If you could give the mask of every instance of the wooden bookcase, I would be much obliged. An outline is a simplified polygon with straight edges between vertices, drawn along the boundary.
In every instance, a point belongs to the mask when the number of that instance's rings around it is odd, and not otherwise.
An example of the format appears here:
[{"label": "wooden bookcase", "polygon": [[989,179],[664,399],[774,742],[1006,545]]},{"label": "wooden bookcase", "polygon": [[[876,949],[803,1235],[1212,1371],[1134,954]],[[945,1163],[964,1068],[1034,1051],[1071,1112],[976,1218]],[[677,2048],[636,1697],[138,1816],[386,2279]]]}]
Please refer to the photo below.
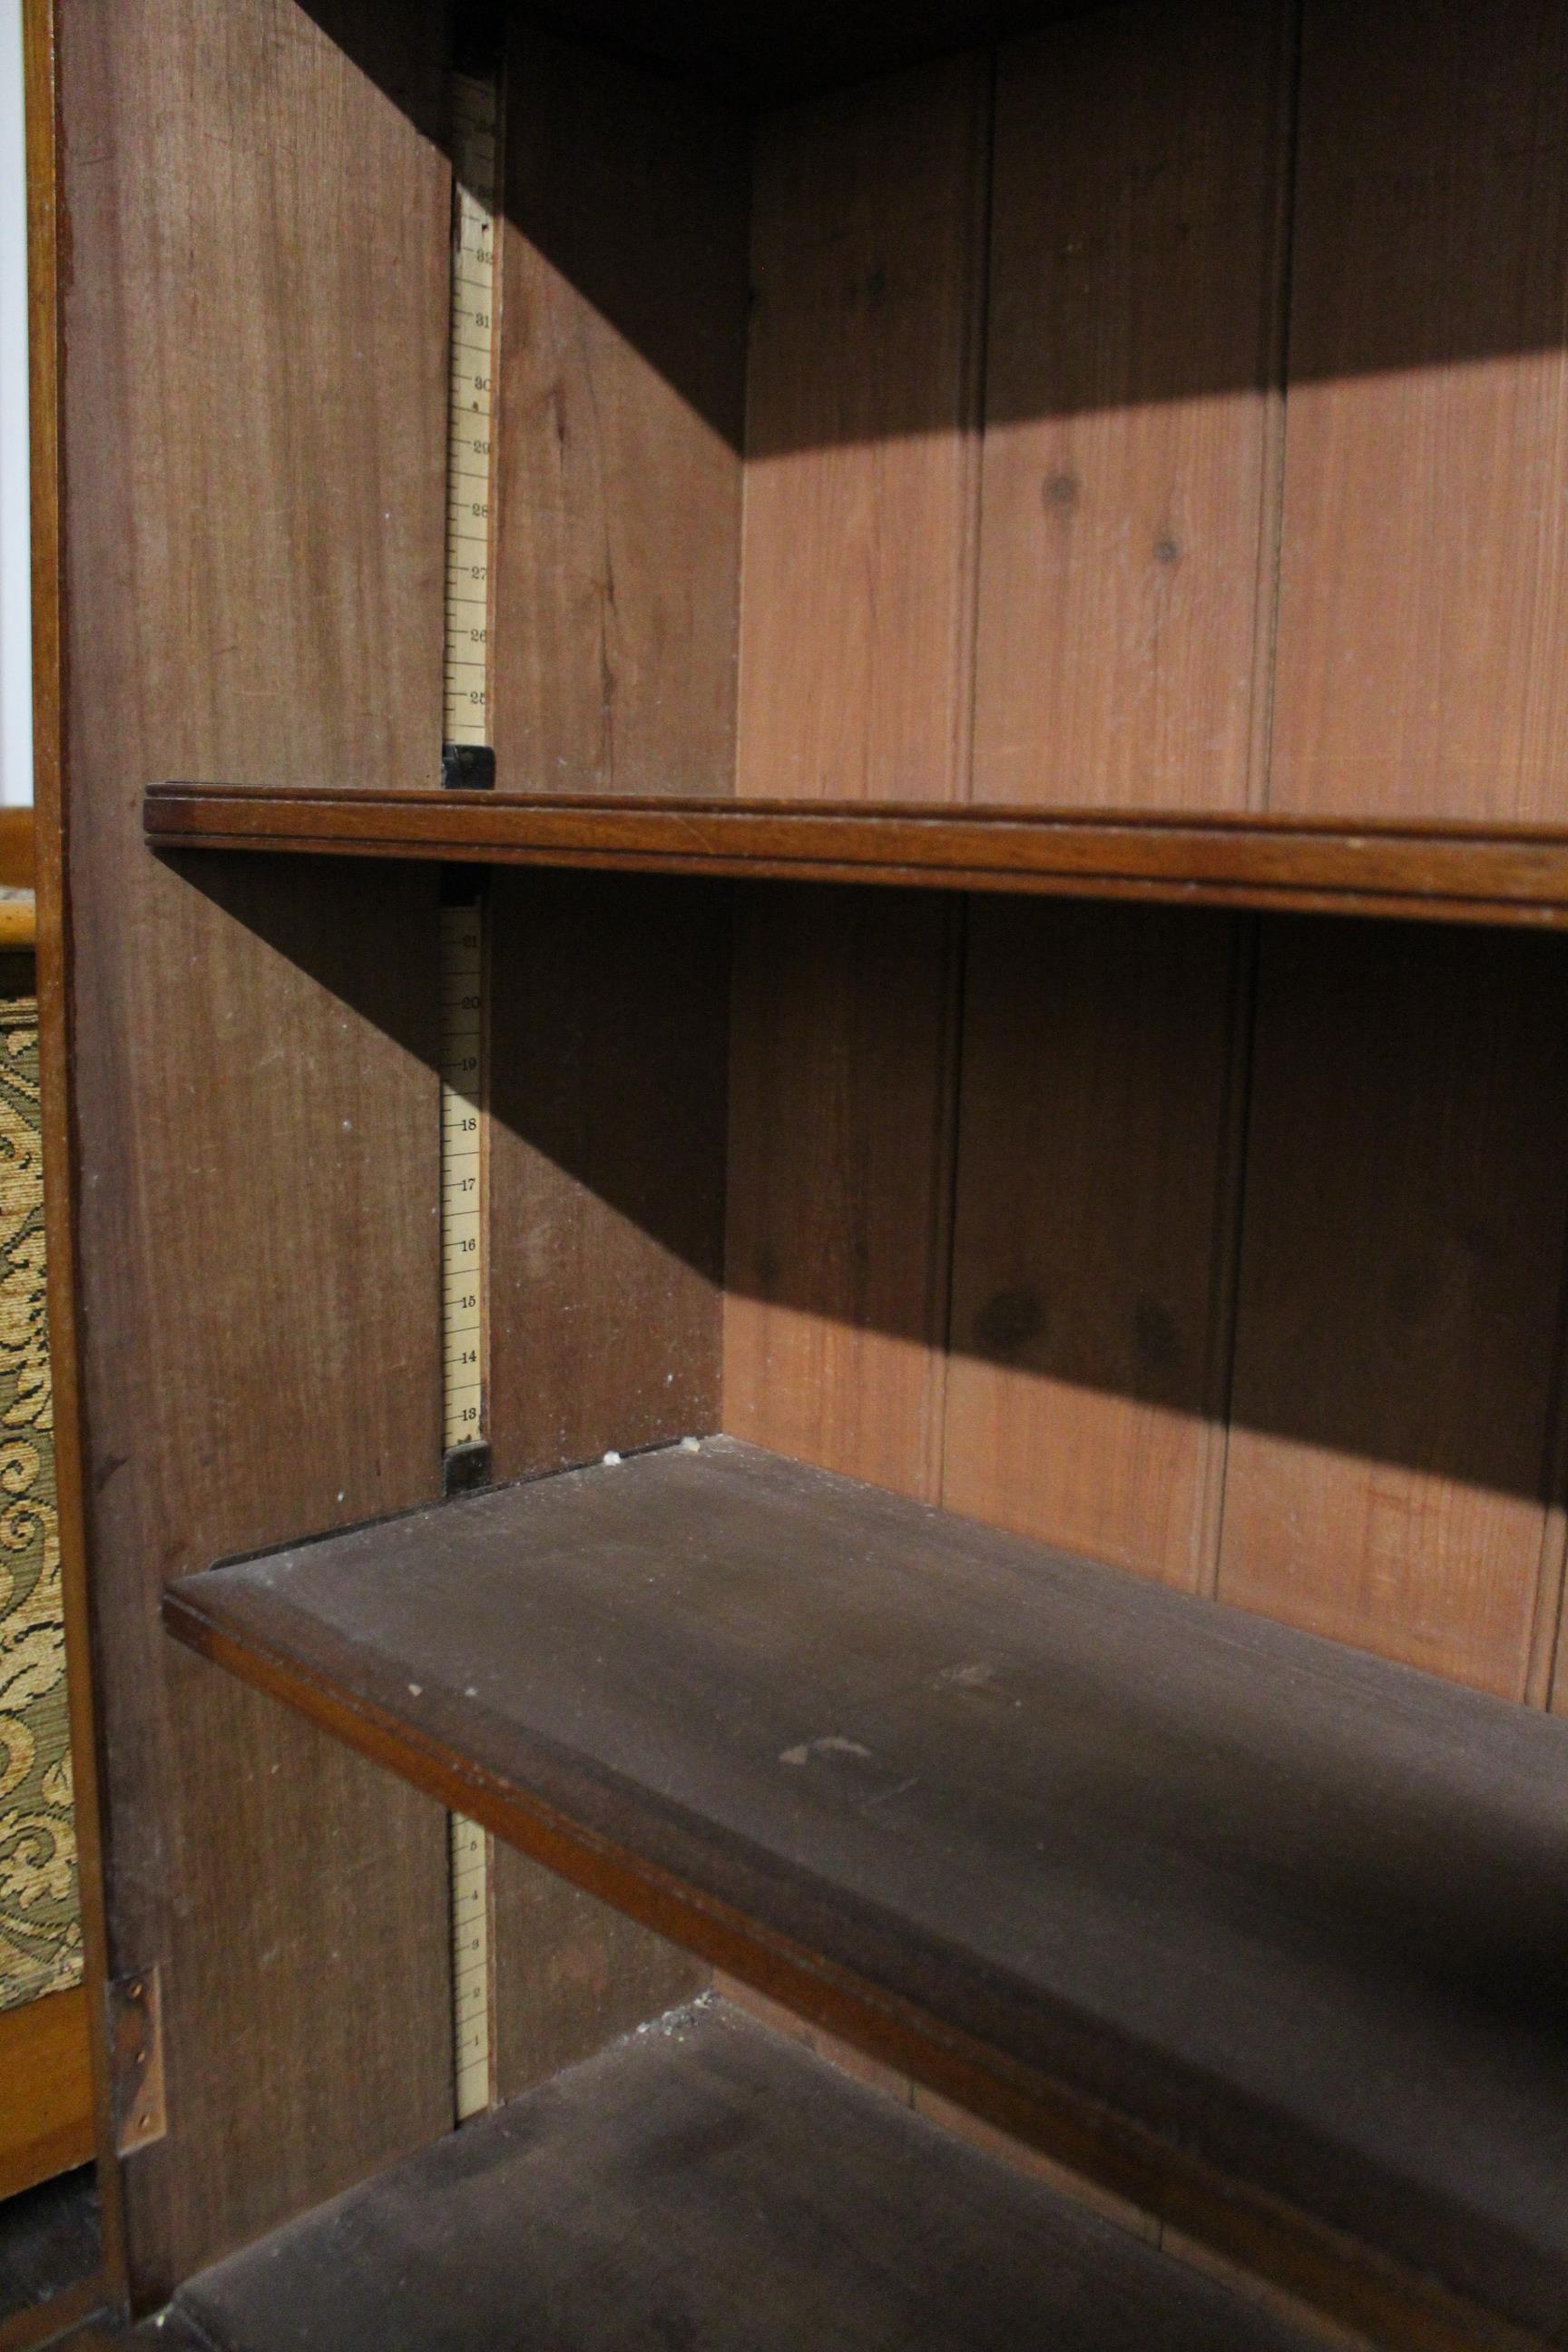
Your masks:
[{"label": "wooden bookcase", "polygon": [[[1125,0],[1116,6],[568,5],[488,12],[506,87],[493,597],[495,792],[439,792],[450,213],[447,78],[479,12],[365,0],[41,0],[31,9],[43,973],[68,1565],[96,1666],[78,1748],[103,1849],[89,1937],[120,2038],[99,2026],[107,2256],[120,2293],[193,2347],[942,2347],[1380,2344],[1424,2352],[1568,2344],[1568,1659],[1560,1664],[1568,1516],[1568,8],[1562,0]],[[488,1397],[492,1486],[442,1501],[437,908],[447,872],[482,877],[489,934]],[[446,1807],[493,1831],[495,2114],[454,2133]],[[710,1972],[796,2027],[783,2037],[709,1994]],[[881,2088],[815,2054],[829,2034]]]}]

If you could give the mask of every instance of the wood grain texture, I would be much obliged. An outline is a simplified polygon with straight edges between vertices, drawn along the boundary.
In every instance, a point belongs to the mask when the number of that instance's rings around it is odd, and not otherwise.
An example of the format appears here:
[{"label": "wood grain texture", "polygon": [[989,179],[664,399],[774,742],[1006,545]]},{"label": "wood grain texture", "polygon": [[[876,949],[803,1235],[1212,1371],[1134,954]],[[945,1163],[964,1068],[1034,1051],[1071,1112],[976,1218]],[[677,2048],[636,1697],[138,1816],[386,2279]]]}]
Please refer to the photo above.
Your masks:
[{"label": "wood grain texture", "polygon": [[1377,2352],[1377,2346],[1360,2329],[1339,2322],[1302,2303],[1300,2299],[1173,2230],[1163,2229],[1157,2239],[1162,2252],[1184,2265],[1190,2265],[1226,2285],[1245,2305],[1303,2333],[1321,2352]]},{"label": "wood grain texture", "polygon": [[1568,1051],[1568,974],[1555,942],[1289,925],[1266,930],[1260,972],[1220,1592],[1224,1598],[1517,1698],[1524,1692],[1542,1551],[1554,1351],[1568,1217],[1568,1101],[1554,1079]]},{"label": "wood grain texture", "polygon": [[[220,2342],[233,2352],[303,2352],[327,2332],[339,2352],[476,2352],[499,2343],[553,2352],[660,2352],[672,2344],[819,2352],[1011,2352],[1026,2344],[1078,2352],[1302,2352],[1303,2338],[1202,2279],[873,2095],[725,2006],[675,2017],[660,2032],[613,2051],[188,2287],[172,2316],[195,2322],[192,2343]],[[395,2268],[384,2259],[389,2242],[403,2251]]]},{"label": "wood grain texture", "polygon": [[1152,2217],[1102,2189],[1080,2174],[1072,2172],[1033,2147],[996,2129],[952,2101],[914,2084],[912,2103],[918,2112],[969,2145],[990,2153],[1007,2167],[1047,2183],[1076,2205],[1086,2206],[1125,2231],[1154,2246],[1162,2243],[1162,2225]]},{"label": "wood grain texture", "polygon": [[[372,75],[290,0],[243,0],[216,17],[195,0],[61,1],[58,25],[71,271],[64,285],[65,780],[73,953],[68,1043],[75,1273],[82,1306],[82,1398],[114,1967],[161,1965],[171,2133],[125,2168],[132,2292],[157,2298],[193,2266],[392,2158],[450,2116],[443,1832],[439,1817],[252,1700],[239,1706],[173,1659],[156,1624],[161,1580],[217,1550],[412,1502],[433,1492],[439,1456],[434,877],[205,866],[199,881],[147,855],[136,816],[142,783],[172,764],[414,785],[432,775],[438,744],[447,179],[416,102],[439,89],[440,22],[349,7]],[[396,379],[396,402],[366,398],[366,384]]]},{"label": "wood grain texture", "polygon": [[498,2095],[504,2101],[517,2096],[705,1990],[710,1973],[700,1961],[516,1850],[498,1841],[491,1849],[495,1953],[494,2018]]},{"label": "wood grain texture", "polygon": [[500,783],[520,790],[729,793],[733,788],[748,200],[743,124],[720,103],[519,25],[510,37],[500,400],[494,732]]},{"label": "wood grain texture", "polygon": [[[68,231],[62,215],[55,14],[52,0],[25,0],[22,26],[26,163],[33,744],[35,806],[34,855],[49,1365],[56,1459],[55,1475],[65,1638],[79,1668],[68,1680],[84,1983],[102,1988],[109,1976],[98,1750],[99,1708],[93,1666],[87,1549],[77,1237],[72,1204],[71,1027],[66,974],[69,920],[63,766],[65,697],[61,301]],[[106,2002],[89,1998],[87,2008],[104,2294],[123,2300],[126,2279],[124,2206],[111,2113]]]},{"label": "wood grain texture", "polygon": [[478,1496],[181,1581],[164,1605],[181,1636],[562,1871],[817,2023],[1390,2346],[1515,2346],[1563,2330],[1568,2221],[1559,2189],[1567,2074],[1557,1960],[1567,1895],[1568,1740],[1546,1716],[720,1438]]},{"label": "wood grain texture", "polygon": [[[383,786],[438,781],[445,439],[447,172],[427,139],[439,90],[441,26],[340,0],[402,104],[374,88],[296,0],[245,0],[215,26],[193,0],[136,0],[121,10],[61,0],[62,112],[68,127],[65,169],[75,274],[65,293],[67,455],[73,530],[89,529],[110,570],[102,594],[140,595],[169,614],[167,630],[143,623],[143,655],[117,682],[145,734],[138,783],[199,751],[234,778],[337,776]],[[104,541],[110,444],[121,455],[114,522],[142,525]],[[100,450],[93,463],[82,447],[88,399]],[[393,380],[397,400],[367,399],[366,387]]]},{"label": "wood grain texture", "polygon": [[491,899],[490,1435],[496,1477],[517,1477],[713,1429],[720,1406],[729,933],[728,894],[626,877],[561,875],[500,878]]},{"label": "wood grain texture", "polygon": [[867,2055],[856,2046],[814,2024],[739,1979],[716,1974],[713,1990],[719,1997],[780,2033],[803,2044],[820,2059],[869,2085],[900,2105],[911,2106],[946,2132],[990,2155],[1013,2170],[1047,2183],[1076,2205],[1083,2205],[1152,2244],[1161,2243],[1161,2226],[1155,2220],[1059,2164],[1027,2143],[1009,2137],[952,2102],[927,2090],[896,2070]]},{"label": "wood grain texture", "polygon": [[380,795],[330,785],[308,791],[171,783],[149,789],[143,803],[147,835],[160,846],[452,860],[577,868],[856,882],[1149,900],[1550,929],[1568,923],[1568,841],[1560,829],[1301,821],[1260,815],[1180,818],[1157,814],[957,809],[561,795],[560,799],[408,792]]},{"label": "wood grain texture", "polygon": [[1218,0],[1175,11],[1138,0],[1003,47],[998,67],[983,489],[973,789],[977,801],[1239,810],[1262,800],[1254,747],[1268,639],[1258,583],[1272,583],[1275,551],[1273,435],[1282,264],[1283,90],[1290,7]]},{"label": "wood grain texture", "polygon": [[1223,1267],[1227,1095],[1241,942],[1233,920],[1173,912],[973,902],[966,967],[942,1500],[952,1509],[1191,1588],[1202,1580],[1205,1491],[1226,1327],[1215,1291]]},{"label": "wood grain texture", "polygon": [[86,1988],[79,1986],[0,2012],[0,2199],[8,2199],[43,2180],[91,2161],[95,2150]]},{"label": "wood grain texture", "polygon": [[[496,1476],[523,1475],[714,1429],[720,1404],[729,950],[728,894],[605,876],[499,877],[490,893],[489,1434]],[[494,2019],[499,2095],[511,2097],[701,1988],[704,1972],[686,1955],[528,1859],[498,1847],[493,1861]]]},{"label": "wood grain texture", "polygon": [[127,2168],[134,2281],[157,2295],[205,2256],[354,2179],[443,2125],[449,2112],[445,1955],[446,1861],[439,1819],[336,1761],[260,1705],[243,1709],[175,1667],[157,1633],[157,1584],[185,1563],[273,1533],[360,1517],[433,1492],[440,1443],[437,1224],[434,892],[418,868],[399,891],[345,889],[329,869],[280,914],[268,877],[214,898],[130,856],[100,809],[74,807],[77,907],[113,908],[78,959],[77,1089],[84,1289],[93,1304],[85,1367],[95,1608],[106,1762],[112,1947],[121,1968],[162,1962],[171,2135]]},{"label": "wood grain texture", "polygon": [[35,884],[35,812],[31,806],[0,808],[0,885],[9,888],[33,890]]},{"label": "wood grain texture", "polygon": [[1568,373],[1561,291],[1568,264],[1568,15],[1556,0],[1410,0],[1372,11],[1347,0],[1309,0],[1305,14],[1277,691],[1269,804],[1279,810],[1539,820],[1568,814],[1568,520],[1561,491],[1568,462]]},{"label": "wood grain texture", "polygon": [[931,1500],[939,1489],[948,1248],[956,927],[949,908],[912,896],[759,888],[738,898],[731,1045],[728,1229],[724,1318],[723,1427],[760,1444]]},{"label": "wood grain texture", "polygon": [[955,801],[967,798],[980,349],[989,92],[988,62],[976,54],[763,117],[757,134],[752,268],[754,289],[748,389],[738,791],[743,795]]}]

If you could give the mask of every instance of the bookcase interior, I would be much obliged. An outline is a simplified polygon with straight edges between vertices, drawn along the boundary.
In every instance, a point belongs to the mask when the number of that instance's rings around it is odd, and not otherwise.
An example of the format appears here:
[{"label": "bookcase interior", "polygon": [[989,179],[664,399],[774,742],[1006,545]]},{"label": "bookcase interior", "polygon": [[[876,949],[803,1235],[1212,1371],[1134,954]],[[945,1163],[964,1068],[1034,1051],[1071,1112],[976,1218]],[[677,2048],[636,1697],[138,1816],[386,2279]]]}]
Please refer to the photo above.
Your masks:
[{"label": "bookcase interior", "polygon": [[1559,1595],[1550,1530],[1568,1192],[1568,1108],[1545,1076],[1563,1055],[1563,944],[1550,938],[832,887],[509,873],[494,882],[492,1440],[498,1478],[528,1476],[714,1430],[1516,1698],[1547,1699]]},{"label": "bookcase interior", "polygon": [[[631,0],[483,13],[348,0],[55,0],[59,232],[48,296],[60,448],[44,772],[43,983],[59,1113],[57,1351],[91,1608],[110,1965],[161,1974],[169,2131],[106,2173],[110,2241],[137,2305],[426,2148],[452,2124],[445,1820],[434,1798],[165,1638],[163,1590],[226,1559],[435,1505],[441,1492],[437,866],[147,845],[142,793],[163,778],[406,799],[439,779],[451,183],[444,90],[454,53],[499,38],[506,87],[492,608],[497,795],[1237,817],[1535,828],[1568,828],[1563,276],[1568,260],[1568,12],[1555,0],[1200,0],[1195,6],[679,9]],[[972,892],[576,870],[555,868],[489,875],[489,1433],[500,1484],[714,1433],[1480,1692],[1541,1719],[1565,1714],[1568,941],[1534,930]],[[497,1850],[500,2091],[520,2097],[705,1986],[705,1962],[523,1854]],[[1390,2342],[1518,2346],[1556,2292],[1546,2257],[1487,2337],[1391,2288]],[[1335,2308],[1331,2266],[1293,2284]]]},{"label": "bookcase interior", "polygon": [[1563,362],[1553,307],[1565,228],[1553,147],[1510,137],[1561,70],[1556,27],[1488,42],[1453,15],[1208,2],[1083,11],[991,47],[936,58],[801,100],[745,108],[556,37],[517,30],[510,42],[497,604],[499,772],[516,789],[1510,821],[1560,818],[1563,711],[1549,660],[1564,599],[1553,477]]}]

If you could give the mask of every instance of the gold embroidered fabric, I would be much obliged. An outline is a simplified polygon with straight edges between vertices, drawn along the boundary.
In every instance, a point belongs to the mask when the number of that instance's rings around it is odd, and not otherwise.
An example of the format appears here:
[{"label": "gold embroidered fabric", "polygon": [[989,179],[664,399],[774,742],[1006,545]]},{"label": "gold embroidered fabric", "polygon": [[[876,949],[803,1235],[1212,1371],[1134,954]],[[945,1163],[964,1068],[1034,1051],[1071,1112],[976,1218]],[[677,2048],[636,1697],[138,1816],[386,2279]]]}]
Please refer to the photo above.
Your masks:
[{"label": "gold embroidered fabric", "polygon": [[47,1340],[37,1003],[33,996],[0,988],[0,2011],[76,1984],[81,1977],[81,1942],[67,1711],[65,1648],[55,1479],[51,1388]]}]

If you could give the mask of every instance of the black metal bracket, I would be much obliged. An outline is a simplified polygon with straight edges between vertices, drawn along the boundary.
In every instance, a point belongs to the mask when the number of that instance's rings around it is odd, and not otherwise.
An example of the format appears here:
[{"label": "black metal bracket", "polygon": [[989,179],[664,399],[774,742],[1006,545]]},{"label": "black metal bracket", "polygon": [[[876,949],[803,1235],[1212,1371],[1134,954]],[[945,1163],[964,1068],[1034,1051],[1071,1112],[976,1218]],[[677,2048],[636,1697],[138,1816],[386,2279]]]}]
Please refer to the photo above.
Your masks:
[{"label": "black metal bracket", "polygon": [[447,1449],[443,1456],[442,1474],[443,1498],[447,1499],[485,1487],[491,1483],[491,1457],[489,1441],[476,1440]]},{"label": "black metal bracket", "polygon": [[496,753],[490,746],[444,742],[442,748],[441,782],[443,789],[472,791],[494,789],[496,784]]}]

